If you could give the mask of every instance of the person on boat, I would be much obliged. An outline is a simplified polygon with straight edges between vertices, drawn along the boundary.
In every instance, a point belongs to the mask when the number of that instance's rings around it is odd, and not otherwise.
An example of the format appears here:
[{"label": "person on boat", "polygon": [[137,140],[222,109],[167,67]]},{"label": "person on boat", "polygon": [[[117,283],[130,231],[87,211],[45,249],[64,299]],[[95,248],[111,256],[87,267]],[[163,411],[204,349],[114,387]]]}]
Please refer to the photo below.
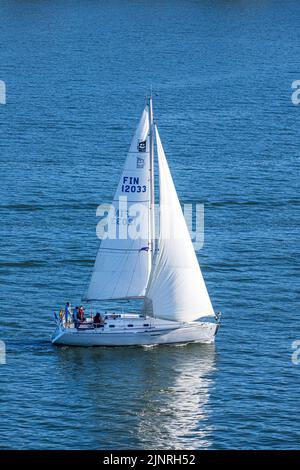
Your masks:
[{"label": "person on boat", "polygon": [[71,315],[71,311],[70,304],[71,303],[67,302],[65,308],[65,322],[68,323],[70,319]]},{"label": "person on boat", "polygon": [[80,306],[78,311],[77,318],[78,318],[80,322],[84,322],[85,318],[84,317],[84,310],[83,306]]},{"label": "person on boat", "polygon": [[95,328],[98,328],[102,326],[103,324],[102,318],[99,312],[98,311],[94,317],[93,316],[93,321]]},{"label": "person on boat", "polygon": [[63,322],[64,314],[63,309],[60,309],[59,315],[59,319],[61,323]]},{"label": "person on boat", "polygon": [[79,312],[79,308],[77,305],[73,311],[73,320],[75,328],[79,327],[78,326],[79,320],[78,314]]}]

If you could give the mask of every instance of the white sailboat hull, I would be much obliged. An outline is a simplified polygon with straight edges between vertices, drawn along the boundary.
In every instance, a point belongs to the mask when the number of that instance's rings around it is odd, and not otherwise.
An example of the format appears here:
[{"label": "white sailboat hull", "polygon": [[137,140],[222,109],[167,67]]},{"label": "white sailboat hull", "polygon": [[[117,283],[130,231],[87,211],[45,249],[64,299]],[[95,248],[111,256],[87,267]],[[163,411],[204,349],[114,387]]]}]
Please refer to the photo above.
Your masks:
[{"label": "white sailboat hull", "polygon": [[52,343],[57,345],[80,346],[88,347],[91,346],[147,346],[163,344],[198,343],[212,343],[218,330],[218,324],[206,322],[194,322],[178,325],[179,324],[170,325],[171,321],[167,324],[157,324],[153,327],[142,331],[138,326],[135,330],[129,331],[123,328],[116,328],[116,331],[109,331],[108,328],[99,328],[82,330],[74,328],[59,326],[55,332],[52,339]]}]

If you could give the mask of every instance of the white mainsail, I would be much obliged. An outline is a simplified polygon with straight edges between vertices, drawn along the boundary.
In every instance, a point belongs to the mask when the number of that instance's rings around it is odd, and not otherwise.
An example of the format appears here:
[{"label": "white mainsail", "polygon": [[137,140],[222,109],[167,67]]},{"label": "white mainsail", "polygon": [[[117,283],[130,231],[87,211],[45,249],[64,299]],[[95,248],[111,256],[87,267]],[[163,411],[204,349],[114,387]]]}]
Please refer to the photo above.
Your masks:
[{"label": "white mainsail", "polygon": [[[151,269],[151,224],[149,215],[150,211],[151,176],[150,167],[150,129],[149,106],[148,104],[143,113],[132,141],[122,174],[113,201],[116,217],[114,218],[116,238],[106,238],[102,240],[97,256],[89,287],[85,298],[90,301],[95,300],[104,300],[138,298],[144,296]],[[119,207],[120,196],[123,204],[127,204],[127,211]]]},{"label": "white mainsail", "polygon": [[153,315],[162,319],[187,322],[203,317],[215,315],[201,272],[191,240],[165,155],[156,126],[155,130],[159,170],[160,202],[160,231],[158,243],[158,251],[146,295],[148,300],[152,301],[152,307]]}]

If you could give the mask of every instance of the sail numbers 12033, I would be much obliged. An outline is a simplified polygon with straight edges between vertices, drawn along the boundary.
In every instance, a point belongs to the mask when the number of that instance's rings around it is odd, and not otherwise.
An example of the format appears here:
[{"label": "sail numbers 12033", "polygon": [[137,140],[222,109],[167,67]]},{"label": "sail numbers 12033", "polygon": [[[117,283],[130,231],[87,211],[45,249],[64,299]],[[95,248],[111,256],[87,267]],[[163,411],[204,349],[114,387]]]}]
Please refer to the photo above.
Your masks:
[{"label": "sail numbers 12033", "polygon": [[147,189],[146,185],[141,185],[140,182],[140,178],[138,177],[132,177],[124,176],[123,179],[122,184],[121,191],[125,193],[139,193],[143,192],[143,193],[147,191]]},{"label": "sail numbers 12033", "polygon": [[122,185],[122,192],[129,193],[129,192],[136,193],[146,192],[146,188],[147,189],[145,185],[141,186],[142,185]]}]

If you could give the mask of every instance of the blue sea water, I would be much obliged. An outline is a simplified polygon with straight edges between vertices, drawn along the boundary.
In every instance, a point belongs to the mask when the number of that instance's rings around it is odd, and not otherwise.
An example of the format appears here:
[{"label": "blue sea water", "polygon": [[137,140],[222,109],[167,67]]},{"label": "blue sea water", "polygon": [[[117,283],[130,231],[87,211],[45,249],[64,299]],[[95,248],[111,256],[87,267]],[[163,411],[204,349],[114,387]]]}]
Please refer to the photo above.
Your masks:
[{"label": "blue sea water", "polygon": [[[300,448],[300,366],[292,364],[292,342],[300,338],[300,324],[297,297],[299,265],[299,129],[300,107],[291,103],[291,83],[300,78],[299,33],[300,7],[297,1],[161,0],[113,0],[109,2],[92,0],[1,0],[0,77],[7,85],[7,105],[0,105],[1,220],[0,237],[0,337],[7,345],[7,365],[0,365],[0,449],[267,449]],[[87,281],[98,246],[96,207],[112,198],[129,143],[151,84],[154,90],[155,113],[168,160],[181,201],[205,203],[205,245],[198,255],[215,310],[222,310],[222,325],[215,345],[202,346],[114,349],[57,348],[51,345],[52,311],[67,300],[78,303]]]}]

